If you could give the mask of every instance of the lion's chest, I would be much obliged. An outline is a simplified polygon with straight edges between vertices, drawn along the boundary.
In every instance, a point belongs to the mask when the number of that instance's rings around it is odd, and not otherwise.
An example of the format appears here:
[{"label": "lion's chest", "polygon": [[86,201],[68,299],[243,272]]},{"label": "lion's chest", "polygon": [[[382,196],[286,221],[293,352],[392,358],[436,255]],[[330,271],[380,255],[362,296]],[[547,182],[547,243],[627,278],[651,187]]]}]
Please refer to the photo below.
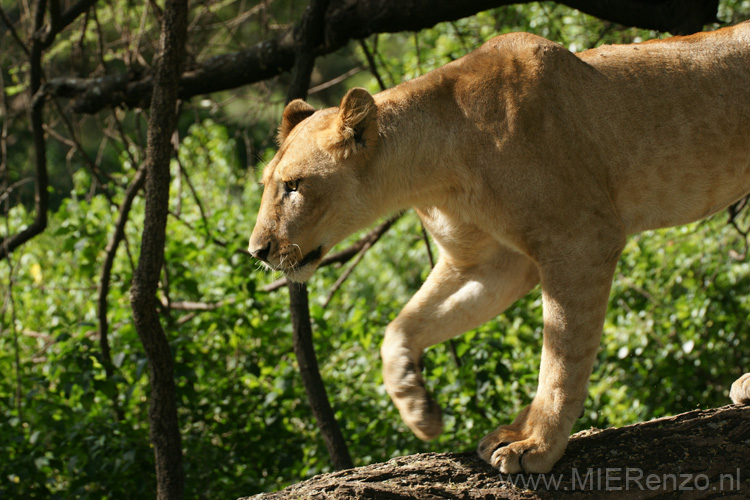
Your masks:
[{"label": "lion's chest", "polygon": [[484,217],[477,214],[473,214],[469,211],[462,213],[454,213],[433,207],[427,208],[418,208],[417,212],[425,227],[439,247],[442,255],[450,255],[453,259],[470,260],[486,252],[490,252],[497,248],[499,241],[497,237],[493,235],[494,231],[483,222]]}]

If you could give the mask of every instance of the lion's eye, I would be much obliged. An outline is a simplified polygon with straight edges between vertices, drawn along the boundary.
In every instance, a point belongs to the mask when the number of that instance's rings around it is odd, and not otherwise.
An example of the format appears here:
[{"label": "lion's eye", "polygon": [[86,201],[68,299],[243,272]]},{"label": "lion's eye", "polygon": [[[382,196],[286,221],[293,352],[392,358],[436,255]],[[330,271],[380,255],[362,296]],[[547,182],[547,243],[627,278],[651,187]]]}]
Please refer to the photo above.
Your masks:
[{"label": "lion's eye", "polygon": [[292,180],[288,181],[285,181],[285,188],[286,192],[294,192],[298,190],[299,184],[299,180]]}]

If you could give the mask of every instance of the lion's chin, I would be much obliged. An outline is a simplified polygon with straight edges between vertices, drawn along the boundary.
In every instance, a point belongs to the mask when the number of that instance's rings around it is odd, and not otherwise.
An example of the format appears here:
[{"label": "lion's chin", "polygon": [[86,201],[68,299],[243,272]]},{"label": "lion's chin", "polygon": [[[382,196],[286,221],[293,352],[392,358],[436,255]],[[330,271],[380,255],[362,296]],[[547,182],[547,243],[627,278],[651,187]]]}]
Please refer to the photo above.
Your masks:
[{"label": "lion's chin", "polygon": [[293,269],[285,270],[284,273],[289,280],[293,282],[299,283],[303,283],[309,280],[313,275],[317,268],[317,266],[313,264],[309,264],[302,267],[297,267]]},{"label": "lion's chin", "polygon": [[321,245],[305,255],[295,266],[284,271],[284,273],[288,279],[294,282],[303,283],[311,278],[318,266],[324,253]]}]

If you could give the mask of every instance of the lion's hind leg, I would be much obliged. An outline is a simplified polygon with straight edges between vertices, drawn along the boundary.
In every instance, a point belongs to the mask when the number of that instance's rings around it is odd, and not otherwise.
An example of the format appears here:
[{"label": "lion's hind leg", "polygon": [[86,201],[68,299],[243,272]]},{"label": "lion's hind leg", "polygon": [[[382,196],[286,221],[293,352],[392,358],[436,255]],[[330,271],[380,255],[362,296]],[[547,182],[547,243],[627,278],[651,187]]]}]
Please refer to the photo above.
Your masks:
[{"label": "lion's hind leg", "polygon": [[745,373],[731,385],[730,397],[735,404],[739,404],[750,405],[750,373]]}]

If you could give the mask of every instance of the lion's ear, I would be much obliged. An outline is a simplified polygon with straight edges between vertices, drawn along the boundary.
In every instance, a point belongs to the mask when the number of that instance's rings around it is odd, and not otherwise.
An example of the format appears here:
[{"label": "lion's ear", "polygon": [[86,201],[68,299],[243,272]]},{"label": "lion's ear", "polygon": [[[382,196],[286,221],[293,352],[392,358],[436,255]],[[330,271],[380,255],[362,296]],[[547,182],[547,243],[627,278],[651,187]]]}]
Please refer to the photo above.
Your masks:
[{"label": "lion's ear", "polygon": [[336,156],[343,158],[360,151],[373,152],[378,139],[377,107],[371,94],[363,88],[352,88],[342,100],[339,111],[329,138],[329,151]]},{"label": "lion's ear", "polygon": [[283,112],[281,124],[278,131],[277,138],[278,145],[281,145],[292,130],[296,126],[305,119],[310,116],[315,112],[315,109],[304,101],[300,99],[297,99],[290,102],[285,108]]}]

